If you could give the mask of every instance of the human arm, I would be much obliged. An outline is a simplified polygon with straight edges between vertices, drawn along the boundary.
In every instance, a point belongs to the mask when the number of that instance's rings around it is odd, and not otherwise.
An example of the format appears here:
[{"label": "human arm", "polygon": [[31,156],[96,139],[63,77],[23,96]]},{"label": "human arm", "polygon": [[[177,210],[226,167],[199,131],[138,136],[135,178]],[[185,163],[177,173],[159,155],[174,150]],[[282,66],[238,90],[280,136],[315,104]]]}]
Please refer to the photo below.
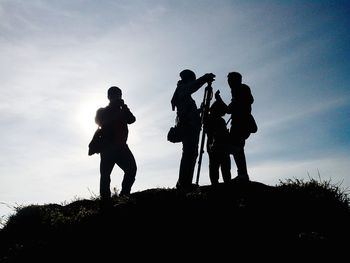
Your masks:
[{"label": "human arm", "polygon": [[130,124],[134,123],[136,120],[136,118],[132,113],[126,104],[123,104],[122,107],[122,111],[124,116],[127,123]]},{"label": "human arm", "polygon": [[195,80],[187,83],[180,82],[178,85],[177,91],[180,98],[186,95],[190,95],[197,91],[198,90],[206,83],[210,83],[214,81],[215,75],[212,73],[207,73]]},{"label": "human arm", "polygon": [[224,108],[226,113],[230,113],[228,111],[229,109],[225,102],[222,99],[220,95],[220,90],[218,90],[216,91],[214,96],[217,102],[218,103],[219,103],[222,108]]},{"label": "human arm", "polygon": [[207,73],[205,74],[194,81],[187,84],[188,85],[188,89],[191,94],[195,92],[199,89],[206,83],[212,83],[215,79],[216,76],[212,73]]}]

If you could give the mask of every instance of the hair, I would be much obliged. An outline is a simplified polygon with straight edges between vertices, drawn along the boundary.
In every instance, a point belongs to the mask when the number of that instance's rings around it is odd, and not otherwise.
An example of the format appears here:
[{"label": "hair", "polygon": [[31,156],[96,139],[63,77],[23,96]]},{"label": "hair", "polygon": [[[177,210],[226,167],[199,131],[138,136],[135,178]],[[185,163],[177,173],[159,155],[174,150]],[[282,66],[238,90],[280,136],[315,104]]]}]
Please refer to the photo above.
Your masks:
[{"label": "hair", "polygon": [[228,77],[228,80],[239,81],[241,84],[242,80],[242,75],[238,72],[230,72],[227,77]]},{"label": "hair", "polygon": [[225,115],[226,111],[226,107],[221,103],[217,101],[216,101],[211,105],[210,109],[210,113],[214,115],[223,116]]},{"label": "hair", "polygon": [[109,98],[113,97],[117,95],[121,96],[122,94],[122,92],[120,88],[116,86],[113,86],[109,88],[107,94],[108,98]]},{"label": "hair", "polygon": [[194,72],[188,69],[184,69],[186,70],[181,71],[179,75],[180,75],[181,79],[186,82],[186,81],[191,80],[195,80],[196,78],[196,76]]}]

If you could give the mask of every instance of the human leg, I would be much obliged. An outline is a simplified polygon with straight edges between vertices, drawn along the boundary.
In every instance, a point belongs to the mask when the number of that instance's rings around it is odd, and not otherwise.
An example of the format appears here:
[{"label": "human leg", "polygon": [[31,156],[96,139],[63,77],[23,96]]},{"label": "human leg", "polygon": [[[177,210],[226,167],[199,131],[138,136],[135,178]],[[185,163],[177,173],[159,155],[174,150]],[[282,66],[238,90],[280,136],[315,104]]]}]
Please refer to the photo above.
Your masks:
[{"label": "human leg", "polygon": [[237,179],[249,180],[249,176],[248,176],[246,160],[244,149],[245,143],[245,139],[244,139],[240,137],[238,138],[234,138],[233,141],[234,149],[236,149],[232,152],[237,168]]},{"label": "human leg", "polygon": [[124,171],[124,176],[122,182],[122,189],[120,193],[122,195],[126,195],[130,194],[131,189],[136,177],[137,167],[135,159],[131,151],[128,146],[129,145],[122,145],[118,151],[117,157],[115,161],[116,161],[117,165]]},{"label": "human leg", "polygon": [[188,187],[192,185],[193,175],[196,161],[198,154],[198,150],[199,132],[193,131],[195,132],[191,131],[193,132],[185,135],[182,144],[183,144],[182,155],[180,165],[179,174],[179,178],[177,184],[177,188],[186,187]]},{"label": "human leg", "polygon": [[249,181],[249,178],[247,170],[246,159],[244,149],[244,147],[242,147],[235,153],[233,155],[237,168],[237,172],[239,180],[240,179],[248,179]]},{"label": "human leg", "polygon": [[218,184],[219,178],[219,161],[215,152],[209,154],[209,177],[212,185]]},{"label": "human leg", "polygon": [[223,179],[224,182],[226,183],[230,182],[231,178],[231,162],[229,153],[223,152],[220,157],[221,161],[220,163],[221,171]]},{"label": "human leg", "polygon": [[104,199],[110,199],[111,195],[110,188],[110,175],[113,169],[115,163],[112,157],[112,153],[108,152],[109,153],[105,152],[101,154],[100,169],[100,192],[101,200]]}]

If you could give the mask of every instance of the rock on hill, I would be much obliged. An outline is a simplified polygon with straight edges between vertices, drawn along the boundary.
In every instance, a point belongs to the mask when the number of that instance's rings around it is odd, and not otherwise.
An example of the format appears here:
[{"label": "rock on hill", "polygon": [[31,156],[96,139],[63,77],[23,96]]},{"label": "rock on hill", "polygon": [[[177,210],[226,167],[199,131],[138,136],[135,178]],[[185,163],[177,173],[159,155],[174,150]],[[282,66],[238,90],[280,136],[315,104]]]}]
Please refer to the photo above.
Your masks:
[{"label": "rock on hill", "polygon": [[233,182],[216,186],[202,186],[191,192],[184,193],[175,189],[156,188],[133,193],[130,197],[113,196],[111,207],[101,207],[98,199],[94,200],[79,200],[64,206],[55,204],[26,206],[20,209],[8,222],[0,234],[1,262],[109,262],[123,259],[132,260],[140,259],[170,261],[178,259],[184,261],[192,259],[207,260],[211,256],[227,258],[242,254],[246,257],[253,256],[255,251],[263,251],[271,256],[283,252],[286,256],[304,252],[320,254],[325,251],[331,251],[335,248],[340,249],[349,236],[349,200],[340,198],[333,192],[326,188],[313,184],[306,185],[284,184],[275,187],[256,182]]}]

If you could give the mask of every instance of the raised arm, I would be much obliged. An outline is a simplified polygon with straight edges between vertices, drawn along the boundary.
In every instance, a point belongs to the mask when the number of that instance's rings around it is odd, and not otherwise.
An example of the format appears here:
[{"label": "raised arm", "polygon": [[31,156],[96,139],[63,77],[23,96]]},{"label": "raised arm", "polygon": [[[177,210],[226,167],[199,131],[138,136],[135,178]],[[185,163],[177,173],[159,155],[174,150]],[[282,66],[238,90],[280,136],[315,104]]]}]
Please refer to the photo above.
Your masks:
[{"label": "raised arm", "polygon": [[188,85],[187,88],[189,93],[190,92],[192,94],[201,88],[205,83],[212,82],[214,81],[215,75],[212,73],[207,73],[205,74],[194,81],[187,84],[185,84],[185,86]]},{"label": "raised arm", "polygon": [[134,123],[136,120],[135,116],[132,113],[126,104],[125,103],[122,107],[123,114],[127,123],[130,124]]},{"label": "raised arm", "polygon": [[225,107],[225,112],[227,113],[231,113],[229,107],[222,99],[220,95],[220,90],[217,90],[215,93],[215,98],[217,102],[221,104],[224,109]]}]

